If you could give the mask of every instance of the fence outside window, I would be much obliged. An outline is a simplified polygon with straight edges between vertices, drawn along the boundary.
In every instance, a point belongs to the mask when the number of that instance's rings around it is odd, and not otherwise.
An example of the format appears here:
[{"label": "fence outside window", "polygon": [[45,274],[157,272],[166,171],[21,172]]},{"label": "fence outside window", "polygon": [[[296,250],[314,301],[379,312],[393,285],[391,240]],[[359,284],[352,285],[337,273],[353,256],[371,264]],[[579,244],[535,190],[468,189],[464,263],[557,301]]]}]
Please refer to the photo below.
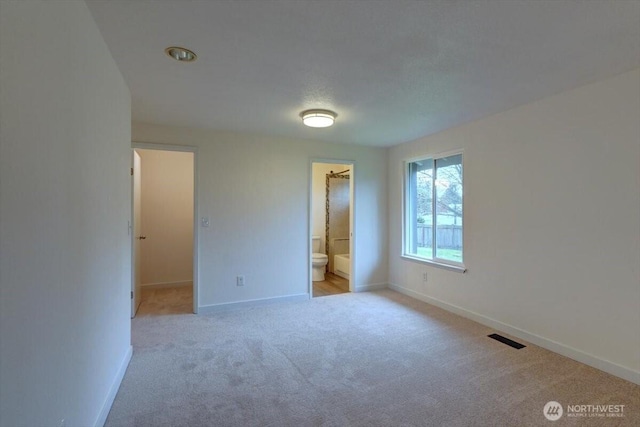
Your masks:
[{"label": "fence outside window", "polygon": [[[439,248],[453,249],[462,250],[462,226],[458,225],[439,225],[436,229],[436,240],[437,238]],[[433,237],[431,224],[418,223],[416,231],[417,245],[419,247],[432,247],[433,245],[432,239]]]}]

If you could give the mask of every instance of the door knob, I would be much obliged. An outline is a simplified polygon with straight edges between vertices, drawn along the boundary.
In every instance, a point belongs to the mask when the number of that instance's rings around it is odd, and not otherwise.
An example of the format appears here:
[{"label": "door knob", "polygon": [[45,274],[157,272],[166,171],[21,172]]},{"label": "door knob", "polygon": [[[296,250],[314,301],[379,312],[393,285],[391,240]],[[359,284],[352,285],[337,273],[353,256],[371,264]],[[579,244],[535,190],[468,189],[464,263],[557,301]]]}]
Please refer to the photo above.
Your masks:
[{"label": "door knob", "polygon": [[137,239],[141,240],[145,240],[146,238],[147,237],[142,235],[137,237],[139,238]]}]

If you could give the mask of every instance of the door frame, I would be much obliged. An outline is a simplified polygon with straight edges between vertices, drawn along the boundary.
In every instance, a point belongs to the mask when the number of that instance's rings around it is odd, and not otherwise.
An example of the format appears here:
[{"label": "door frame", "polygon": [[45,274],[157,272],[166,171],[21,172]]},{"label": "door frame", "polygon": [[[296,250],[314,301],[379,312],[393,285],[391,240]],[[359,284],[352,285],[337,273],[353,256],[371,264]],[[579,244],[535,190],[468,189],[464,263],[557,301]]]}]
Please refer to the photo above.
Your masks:
[{"label": "door frame", "polygon": [[311,158],[309,162],[309,175],[308,184],[309,188],[308,195],[308,252],[307,261],[308,269],[308,287],[309,297],[313,298],[312,268],[311,264],[313,244],[312,240],[313,228],[313,166],[315,163],[324,164],[337,164],[349,166],[351,178],[349,180],[349,193],[350,203],[349,210],[350,234],[349,238],[350,262],[349,287],[349,292],[356,292],[357,275],[356,236],[356,232],[355,221],[357,205],[356,197],[356,173],[357,169],[355,160],[320,158]]},{"label": "door frame", "polygon": [[[131,249],[132,264],[131,271],[131,319],[135,317],[141,302],[141,290],[139,280],[141,272],[137,270],[140,265],[139,253],[141,245],[139,238],[140,229],[136,227],[136,222],[140,226],[141,217],[139,219],[141,206],[140,194],[136,194],[136,188],[141,188],[141,155],[134,149],[132,149],[131,180],[131,199],[132,207],[131,220],[129,223],[129,233],[132,238]],[[138,219],[136,216],[136,211],[138,211]],[[137,204],[140,209],[135,209]]]},{"label": "door frame", "polygon": [[[199,216],[198,205],[198,152],[197,147],[184,145],[173,145],[154,143],[132,141],[131,150],[132,154],[135,149],[167,151],[186,152],[193,153],[193,182],[194,186],[193,195],[193,313],[197,315],[199,306],[199,254],[198,249],[199,233],[198,220]],[[133,250],[134,238],[133,233],[131,233],[132,237],[131,242],[132,248],[131,259],[132,271],[135,267],[135,262]],[[131,224],[133,224],[133,180],[131,181],[132,189]],[[132,279],[132,291],[135,292],[135,286],[134,279]]]}]

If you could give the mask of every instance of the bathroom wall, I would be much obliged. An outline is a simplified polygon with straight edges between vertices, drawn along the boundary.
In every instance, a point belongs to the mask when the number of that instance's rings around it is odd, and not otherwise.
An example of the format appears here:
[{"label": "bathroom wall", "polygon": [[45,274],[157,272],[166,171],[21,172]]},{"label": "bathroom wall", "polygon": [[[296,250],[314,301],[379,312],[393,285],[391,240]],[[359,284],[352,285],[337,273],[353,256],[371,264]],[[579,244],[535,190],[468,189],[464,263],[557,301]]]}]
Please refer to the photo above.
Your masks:
[{"label": "bathroom wall", "polygon": [[[309,298],[310,252],[309,195],[311,175],[310,166],[311,159],[334,159],[355,161],[356,218],[354,224],[356,236],[356,267],[352,274],[353,284],[358,291],[387,285],[387,232],[386,149],[344,144],[333,144],[311,140],[274,137],[245,133],[221,132],[133,123],[133,141],[193,146],[197,149],[198,191],[198,217],[210,217],[210,227],[198,227],[199,286],[198,303],[200,310],[214,310],[229,304],[240,303],[254,304],[256,300],[288,298]],[[237,275],[245,275],[245,286],[236,286]],[[309,129],[310,139],[317,130]]]},{"label": "bathroom wall", "polygon": [[326,254],[325,243],[326,205],[326,175],[332,171],[339,172],[349,168],[349,165],[342,164],[320,163],[313,163],[312,170],[312,235],[321,236],[321,251]]},{"label": "bathroom wall", "polygon": [[142,167],[141,232],[147,238],[141,242],[141,277],[142,285],[163,284],[177,284],[193,281],[193,227],[194,157],[193,153],[187,152],[135,149],[140,154]]}]

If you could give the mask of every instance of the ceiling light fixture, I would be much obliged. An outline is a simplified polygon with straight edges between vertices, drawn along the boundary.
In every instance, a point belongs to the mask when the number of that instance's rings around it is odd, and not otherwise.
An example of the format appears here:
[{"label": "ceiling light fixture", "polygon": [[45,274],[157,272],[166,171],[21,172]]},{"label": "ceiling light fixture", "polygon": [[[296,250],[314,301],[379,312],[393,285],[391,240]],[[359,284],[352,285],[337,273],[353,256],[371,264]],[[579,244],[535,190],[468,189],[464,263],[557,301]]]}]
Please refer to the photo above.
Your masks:
[{"label": "ceiling light fixture", "polygon": [[322,128],[332,126],[337,116],[335,112],[329,110],[315,109],[308,110],[304,111],[299,115],[302,117],[303,124],[310,127],[318,128]]},{"label": "ceiling light fixture", "polygon": [[174,47],[169,47],[165,49],[165,53],[170,57],[178,61],[183,62],[192,62],[197,59],[197,55],[192,51],[186,48],[173,46]]}]

